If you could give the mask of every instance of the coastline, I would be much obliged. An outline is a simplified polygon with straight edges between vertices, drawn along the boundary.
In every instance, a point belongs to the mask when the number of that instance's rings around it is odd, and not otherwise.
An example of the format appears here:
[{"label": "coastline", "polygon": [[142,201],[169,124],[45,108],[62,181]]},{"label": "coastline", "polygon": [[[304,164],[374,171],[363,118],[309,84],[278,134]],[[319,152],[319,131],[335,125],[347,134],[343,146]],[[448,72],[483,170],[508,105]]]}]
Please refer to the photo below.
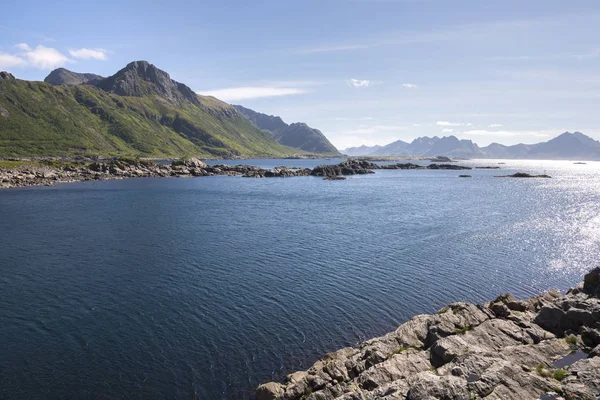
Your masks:
[{"label": "coastline", "polygon": [[260,385],[256,391],[256,400],[362,400],[377,399],[398,400],[447,399],[491,399],[596,400],[600,395],[600,266],[586,274],[583,282],[563,295],[555,290],[520,301],[508,293],[482,305],[459,302],[450,304],[434,314],[416,316],[388,334],[365,341],[357,348],[345,348],[326,355],[307,370],[289,374],[283,383],[271,382]]},{"label": "coastline", "polygon": [[222,175],[240,175],[244,177],[255,178],[310,176],[329,178],[341,175],[372,174],[374,169],[400,169],[469,170],[473,168],[450,164],[432,164],[425,166],[410,163],[402,164],[378,165],[367,161],[350,159],[334,165],[323,165],[312,168],[304,168],[283,166],[267,169],[256,166],[218,164],[210,166],[196,158],[173,160],[171,164],[160,164],[150,160],[121,158],[90,163],[81,161],[74,162],[50,161],[43,163],[25,163],[9,170],[0,168],[0,189],[5,188],[36,186],[51,186],[57,183],[97,180],[105,180],[150,177],[196,177]]}]

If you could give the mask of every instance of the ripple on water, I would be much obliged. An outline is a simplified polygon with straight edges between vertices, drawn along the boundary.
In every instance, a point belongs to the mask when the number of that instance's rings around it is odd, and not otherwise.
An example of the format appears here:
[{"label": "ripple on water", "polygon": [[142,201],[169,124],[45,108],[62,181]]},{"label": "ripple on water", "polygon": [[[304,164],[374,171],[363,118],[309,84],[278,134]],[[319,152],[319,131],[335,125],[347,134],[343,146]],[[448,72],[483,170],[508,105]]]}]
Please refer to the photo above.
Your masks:
[{"label": "ripple on water", "polygon": [[[257,384],[309,366],[325,353],[389,331],[415,314],[434,312],[450,301],[485,301],[507,291],[523,298],[551,288],[565,289],[576,283],[597,258],[600,248],[600,166],[509,160],[502,172],[550,173],[553,180],[494,180],[495,171],[473,170],[473,181],[458,181],[454,171],[386,171],[345,181],[343,185],[324,185],[321,179],[304,178],[261,180],[222,177],[183,180],[151,179],[86,183],[0,192],[0,306],[3,312],[0,327],[0,343],[11,343],[0,358],[0,386],[14,397],[29,398],[101,397],[168,398],[246,398]],[[474,161],[470,165],[488,165],[489,161]],[[271,160],[276,166],[286,162]]]}]

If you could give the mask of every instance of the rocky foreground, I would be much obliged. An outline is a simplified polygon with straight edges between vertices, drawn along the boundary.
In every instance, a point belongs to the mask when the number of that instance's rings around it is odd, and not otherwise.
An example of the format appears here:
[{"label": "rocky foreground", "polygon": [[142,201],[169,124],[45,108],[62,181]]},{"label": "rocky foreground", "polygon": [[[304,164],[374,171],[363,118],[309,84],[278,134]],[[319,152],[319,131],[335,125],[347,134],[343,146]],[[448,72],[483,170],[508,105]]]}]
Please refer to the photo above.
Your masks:
[{"label": "rocky foreground", "polygon": [[338,399],[342,400],[397,399],[417,400],[490,399],[540,400],[563,399],[593,400],[600,397],[600,268],[595,268],[585,276],[584,282],[564,295],[553,291],[521,301],[508,294],[500,296],[492,302],[481,305],[460,302],[451,304],[433,315],[417,315],[394,331],[384,336],[361,343],[360,348],[345,348],[330,354],[318,361],[308,370],[288,375],[284,383],[271,382],[259,386],[256,392],[257,400],[321,400]]},{"label": "rocky foreground", "polygon": [[313,169],[281,166],[273,169],[265,169],[255,166],[239,165],[235,166],[225,165],[216,165],[210,166],[200,160],[192,158],[173,161],[170,165],[161,164],[148,160],[121,158],[92,163],[58,162],[34,163],[20,166],[17,168],[0,170],[0,188],[47,185],[63,182],[118,179],[141,177],[193,177],[223,175],[239,175],[256,178],[306,176],[333,177],[343,175],[372,174],[377,169],[448,169],[459,170],[472,168],[446,164],[432,164],[425,166],[421,166],[414,164],[395,164],[382,166],[367,161],[349,160],[336,165],[326,165],[318,166]]}]

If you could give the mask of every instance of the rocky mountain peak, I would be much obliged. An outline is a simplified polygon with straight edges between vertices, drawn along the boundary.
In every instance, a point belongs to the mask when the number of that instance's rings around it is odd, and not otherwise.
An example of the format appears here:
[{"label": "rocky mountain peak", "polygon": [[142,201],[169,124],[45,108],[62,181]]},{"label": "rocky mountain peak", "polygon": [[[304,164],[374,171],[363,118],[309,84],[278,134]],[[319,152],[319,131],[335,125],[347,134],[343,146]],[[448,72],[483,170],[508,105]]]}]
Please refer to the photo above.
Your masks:
[{"label": "rocky mountain peak", "polygon": [[135,61],[130,63],[125,67],[112,76],[102,80],[95,85],[100,88],[109,92],[124,96],[132,96],[139,97],[149,95],[157,95],[165,99],[172,104],[179,104],[186,100],[199,105],[198,97],[190,88],[183,84],[175,81],[170,78],[169,74],[146,61]]},{"label": "rocky mountain peak", "polygon": [[54,85],[68,85],[93,84],[105,78],[97,74],[87,73],[78,73],[68,70],[64,68],[59,68],[52,71],[43,81]]},{"label": "rocky mountain peak", "polygon": [[13,75],[10,73],[6,71],[1,71],[0,74],[0,79],[5,80],[13,80],[15,79]]}]

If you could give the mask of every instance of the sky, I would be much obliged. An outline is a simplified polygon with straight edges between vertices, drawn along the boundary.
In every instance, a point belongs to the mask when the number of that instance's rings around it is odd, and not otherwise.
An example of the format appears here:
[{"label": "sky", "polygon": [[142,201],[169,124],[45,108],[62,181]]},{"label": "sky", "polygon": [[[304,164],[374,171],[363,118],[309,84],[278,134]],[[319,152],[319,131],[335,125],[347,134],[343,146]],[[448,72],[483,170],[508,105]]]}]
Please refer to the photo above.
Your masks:
[{"label": "sky", "polygon": [[287,122],[304,122],[322,131],[338,149],[362,145],[383,145],[398,140],[408,141],[421,136],[454,136],[484,145],[494,142],[509,144],[543,142],[565,131],[579,131],[600,140],[600,2],[596,0],[512,0],[494,1],[470,0],[344,0],[186,1],[172,0],[168,2],[106,0],[102,2],[5,0],[1,10],[11,18],[0,18],[0,70],[8,70],[20,79],[41,80],[53,69],[63,67],[78,72],[90,72],[109,77],[132,60],[146,60],[169,73],[173,79],[185,83],[200,94],[206,94],[268,114],[279,115]]}]

